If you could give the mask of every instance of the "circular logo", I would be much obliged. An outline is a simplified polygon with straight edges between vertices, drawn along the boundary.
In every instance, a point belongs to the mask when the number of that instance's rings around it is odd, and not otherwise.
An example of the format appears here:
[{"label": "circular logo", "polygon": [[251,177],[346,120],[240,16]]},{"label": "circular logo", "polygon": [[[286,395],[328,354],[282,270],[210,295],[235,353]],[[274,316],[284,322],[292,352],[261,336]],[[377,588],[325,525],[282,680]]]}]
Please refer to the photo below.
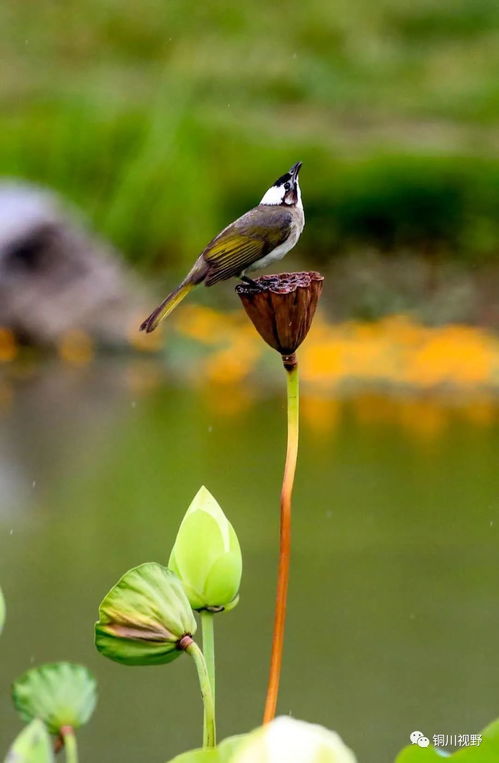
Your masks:
[{"label": "circular logo", "polygon": [[410,740],[412,744],[417,744],[419,739],[424,738],[424,734],[420,731],[414,730],[410,735]]}]

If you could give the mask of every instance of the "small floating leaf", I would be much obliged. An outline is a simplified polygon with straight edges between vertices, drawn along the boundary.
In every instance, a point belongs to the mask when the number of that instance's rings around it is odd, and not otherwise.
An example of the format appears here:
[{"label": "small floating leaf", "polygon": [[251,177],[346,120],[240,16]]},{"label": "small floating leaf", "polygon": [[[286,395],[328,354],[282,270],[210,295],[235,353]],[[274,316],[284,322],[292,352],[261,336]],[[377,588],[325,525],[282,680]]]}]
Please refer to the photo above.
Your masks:
[{"label": "small floating leaf", "polygon": [[10,749],[4,763],[53,763],[54,757],[51,738],[43,722],[39,719],[34,719],[31,723],[22,730],[15,740]]},{"label": "small floating leaf", "polygon": [[99,607],[99,619],[95,628],[97,649],[105,656],[120,663],[130,665],[150,665],[170,662],[182,653],[179,643],[184,636],[195,634],[196,622],[181,582],[172,571],[156,563],[145,563],[128,571],[108,593]]},{"label": "small floating leaf", "polygon": [[4,626],[5,620],[6,611],[5,600],[2,591],[0,587],[0,634],[2,631]]},{"label": "small floating leaf", "polygon": [[39,718],[44,721],[50,732],[57,734],[63,726],[79,727],[87,722],[92,714],[97,700],[96,681],[90,672],[83,666],[66,662],[45,664],[31,669],[14,682],[12,690],[13,701],[22,718],[28,721],[34,718]]}]

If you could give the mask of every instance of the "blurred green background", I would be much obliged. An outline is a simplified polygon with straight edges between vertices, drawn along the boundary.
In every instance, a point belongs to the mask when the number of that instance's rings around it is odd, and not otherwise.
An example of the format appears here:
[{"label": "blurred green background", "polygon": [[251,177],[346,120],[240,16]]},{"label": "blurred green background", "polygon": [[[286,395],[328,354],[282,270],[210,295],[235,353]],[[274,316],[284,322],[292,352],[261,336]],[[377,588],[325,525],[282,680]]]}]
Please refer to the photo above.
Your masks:
[{"label": "blurred green background", "polygon": [[385,252],[413,251],[426,256],[449,256],[475,265],[497,260],[499,248],[499,162],[497,158],[499,109],[499,7],[495,0],[353,0],[230,4],[221,0],[195,4],[179,0],[148,0],[140,4],[115,0],[23,0],[5,0],[0,9],[3,120],[0,138],[0,173],[18,175],[51,185],[79,204],[95,225],[142,268],[184,268],[219,228],[259,200],[267,186],[296,159],[304,161],[302,180],[308,222],[300,247],[310,262],[318,265],[361,245]]},{"label": "blurred green background", "polygon": [[[293,0],[283,3],[164,0],[4,0],[0,5],[0,175],[21,177],[52,188],[76,205],[94,228],[121,249],[130,264],[165,291],[219,229],[258,201],[267,187],[296,160],[304,161],[301,178],[307,222],[302,238],[282,268],[319,267],[327,275],[314,358],[303,371],[320,376],[319,390],[303,378],[303,436],[295,498],[294,563],[280,711],[337,729],[365,763],[390,762],[416,727],[427,733],[476,733],[499,712],[497,685],[498,368],[495,338],[463,327],[433,336],[417,324],[467,321],[499,327],[499,6],[496,0]],[[221,736],[249,729],[260,721],[270,645],[285,410],[278,360],[265,348],[265,365],[238,375],[237,363],[249,351],[244,330],[238,343],[212,331],[214,311],[199,312],[206,354],[225,350],[215,381],[196,360],[197,344],[174,331],[181,312],[166,329],[166,352],[147,359],[92,350],[36,358],[4,343],[0,380],[0,583],[6,594],[8,620],[1,639],[0,730],[3,751],[20,726],[9,700],[9,684],[31,664],[58,659],[82,660],[97,674],[101,700],[91,725],[82,732],[82,760],[128,763],[163,760],[199,742],[200,701],[192,672],[184,659],[159,670],[121,668],[104,660],[93,649],[92,626],[100,599],[127,567],[149,559],[166,561],[181,516],[202,482],[214,492],[239,532],[245,564],[240,606],[221,620],[219,707]],[[329,318],[373,319],[395,312],[409,317],[390,330],[378,324],[382,343],[341,345]],[[190,303],[237,309],[232,283],[215,290],[199,290]],[[423,384],[416,393],[384,347],[392,341],[395,358],[416,358]],[[361,355],[377,387],[374,397],[361,381],[348,387]],[[345,331],[370,333],[364,322]],[[407,342],[414,354],[396,354]]]},{"label": "blurred green background", "polygon": [[[244,566],[240,602],[233,612],[218,617],[218,723],[221,738],[253,728],[261,722],[270,650],[278,538],[278,500],[283,462],[285,406],[283,391],[248,383],[229,389],[208,383],[196,391],[181,384],[169,373],[156,389],[140,390],[130,379],[144,377],[147,370],[125,359],[111,359],[81,370],[53,363],[21,382],[0,432],[1,541],[0,578],[7,602],[7,622],[0,640],[0,741],[3,752],[21,725],[9,699],[9,683],[31,665],[63,658],[85,663],[99,681],[99,701],[94,717],[80,733],[82,763],[163,763],[173,755],[200,744],[201,703],[193,667],[186,658],[155,668],[124,667],[103,658],[93,647],[93,625],[100,600],[126,569],[147,560],[167,562],[181,518],[202,482],[213,492],[236,528],[242,547]],[[497,690],[497,557],[499,522],[499,409],[492,401],[389,398],[367,392],[326,399],[319,406],[304,383],[301,449],[294,497],[293,550],[288,621],[279,712],[335,728],[356,752],[360,763],[391,763],[415,728],[428,733],[476,733],[499,713]]]}]

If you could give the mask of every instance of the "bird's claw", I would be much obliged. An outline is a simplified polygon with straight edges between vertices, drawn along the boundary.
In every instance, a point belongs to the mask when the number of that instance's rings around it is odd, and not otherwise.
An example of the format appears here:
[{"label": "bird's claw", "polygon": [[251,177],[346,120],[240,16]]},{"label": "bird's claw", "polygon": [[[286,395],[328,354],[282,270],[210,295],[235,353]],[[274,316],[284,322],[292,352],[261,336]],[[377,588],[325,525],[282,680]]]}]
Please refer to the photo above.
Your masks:
[{"label": "bird's claw", "polygon": [[256,288],[260,288],[257,282],[247,276],[243,275],[240,276],[240,277],[242,281]]}]

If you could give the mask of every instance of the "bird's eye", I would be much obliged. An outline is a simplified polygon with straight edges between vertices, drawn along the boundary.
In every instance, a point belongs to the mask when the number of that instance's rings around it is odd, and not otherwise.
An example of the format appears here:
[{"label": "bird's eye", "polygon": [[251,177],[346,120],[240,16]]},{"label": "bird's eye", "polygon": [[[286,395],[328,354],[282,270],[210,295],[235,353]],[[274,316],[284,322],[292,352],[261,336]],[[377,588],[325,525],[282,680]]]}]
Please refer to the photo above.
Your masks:
[{"label": "bird's eye", "polygon": [[284,185],[285,190],[288,191],[290,188],[290,183],[288,182],[287,181]]}]

